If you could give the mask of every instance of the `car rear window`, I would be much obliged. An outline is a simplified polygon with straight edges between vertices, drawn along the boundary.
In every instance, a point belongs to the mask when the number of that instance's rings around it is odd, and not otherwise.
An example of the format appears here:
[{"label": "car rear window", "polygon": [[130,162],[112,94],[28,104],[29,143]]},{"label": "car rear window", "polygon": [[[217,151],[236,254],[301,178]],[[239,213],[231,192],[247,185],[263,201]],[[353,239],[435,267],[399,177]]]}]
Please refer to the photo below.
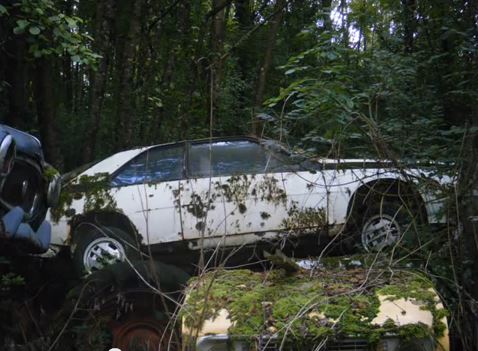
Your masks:
[{"label": "car rear window", "polygon": [[249,141],[221,141],[217,142],[196,144],[191,145],[189,151],[189,159],[188,168],[190,177],[196,178],[212,176],[217,176],[241,174],[254,174],[265,173],[275,168],[278,161],[276,157],[261,145],[257,143]]}]

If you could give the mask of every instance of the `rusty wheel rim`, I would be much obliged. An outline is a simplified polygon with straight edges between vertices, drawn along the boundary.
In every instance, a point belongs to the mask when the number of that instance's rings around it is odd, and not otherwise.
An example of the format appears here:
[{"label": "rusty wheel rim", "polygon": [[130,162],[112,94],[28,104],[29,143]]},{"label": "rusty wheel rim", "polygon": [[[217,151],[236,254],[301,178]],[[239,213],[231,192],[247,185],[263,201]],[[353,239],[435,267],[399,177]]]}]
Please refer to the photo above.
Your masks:
[{"label": "rusty wheel rim", "polygon": [[[150,351],[167,350],[169,345],[175,342],[171,339],[171,334],[167,327],[166,323],[150,319],[134,319],[136,320],[127,321],[112,329],[113,342],[113,346],[122,350],[135,351]],[[170,350],[176,350],[176,348],[171,345]]]}]

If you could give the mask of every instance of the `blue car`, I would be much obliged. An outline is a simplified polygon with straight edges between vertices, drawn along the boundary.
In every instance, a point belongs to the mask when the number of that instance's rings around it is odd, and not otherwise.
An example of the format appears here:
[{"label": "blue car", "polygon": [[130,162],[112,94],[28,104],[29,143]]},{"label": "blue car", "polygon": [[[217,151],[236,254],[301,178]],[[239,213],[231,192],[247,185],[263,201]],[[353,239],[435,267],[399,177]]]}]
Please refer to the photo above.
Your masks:
[{"label": "blue car", "polygon": [[44,253],[50,245],[51,229],[49,222],[45,220],[46,210],[58,201],[61,186],[59,173],[45,161],[40,142],[37,138],[29,134],[5,125],[0,125],[0,250],[4,253]]}]

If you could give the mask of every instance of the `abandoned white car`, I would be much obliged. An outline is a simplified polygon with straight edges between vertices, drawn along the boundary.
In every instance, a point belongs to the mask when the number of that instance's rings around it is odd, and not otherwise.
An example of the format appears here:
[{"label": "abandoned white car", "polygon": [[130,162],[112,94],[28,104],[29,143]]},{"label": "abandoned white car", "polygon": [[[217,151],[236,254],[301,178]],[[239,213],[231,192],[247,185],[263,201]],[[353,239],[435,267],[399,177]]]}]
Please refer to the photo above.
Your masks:
[{"label": "abandoned white car", "polygon": [[368,250],[379,250],[390,245],[400,243],[421,224],[434,224],[444,222],[441,199],[436,190],[437,181],[426,177],[423,170],[394,168],[391,163],[363,160],[304,159],[288,152],[276,142],[251,138],[222,138],[166,144],[134,149],[117,153],[72,176],[64,176],[65,187],[58,207],[50,212],[52,227],[52,244],[56,246],[70,246],[75,264],[81,270],[87,272],[101,268],[105,264],[137,255],[159,254],[163,257],[194,257],[193,253],[220,248],[256,248],[261,244],[275,244],[293,256],[309,255],[319,252],[326,244],[345,237],[349,242]]}]

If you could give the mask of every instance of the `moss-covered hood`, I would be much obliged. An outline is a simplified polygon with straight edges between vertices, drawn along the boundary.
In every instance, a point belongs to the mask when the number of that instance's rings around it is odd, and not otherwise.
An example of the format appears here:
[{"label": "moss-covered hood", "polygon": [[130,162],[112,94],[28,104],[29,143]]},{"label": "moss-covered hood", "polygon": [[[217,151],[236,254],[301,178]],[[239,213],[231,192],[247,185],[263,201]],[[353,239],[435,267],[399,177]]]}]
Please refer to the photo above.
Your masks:
[{"label": "moss-covered hood", "polygon": [[214,270],[190,281],[187,293],[187,302],[182,312],[183,322],[183,332],[186,338],[195,338],[212,334],[227,334],[233,338],[251,339],[266,335],[283,338],[295,344],[310,340],[316,341],[331,336],[355,337],[375,342],[385,335],[396,335],[406,338],[434,337],[447,349],[447,338],[446,311],[437,296],[429,279],[414,271],[398,269],[365,267],[346,269],[340,265],[336,268],[321,266],[309,271],[302,271],[291,275],[279,269],[265,272],[254,272],[247,270]]}]

